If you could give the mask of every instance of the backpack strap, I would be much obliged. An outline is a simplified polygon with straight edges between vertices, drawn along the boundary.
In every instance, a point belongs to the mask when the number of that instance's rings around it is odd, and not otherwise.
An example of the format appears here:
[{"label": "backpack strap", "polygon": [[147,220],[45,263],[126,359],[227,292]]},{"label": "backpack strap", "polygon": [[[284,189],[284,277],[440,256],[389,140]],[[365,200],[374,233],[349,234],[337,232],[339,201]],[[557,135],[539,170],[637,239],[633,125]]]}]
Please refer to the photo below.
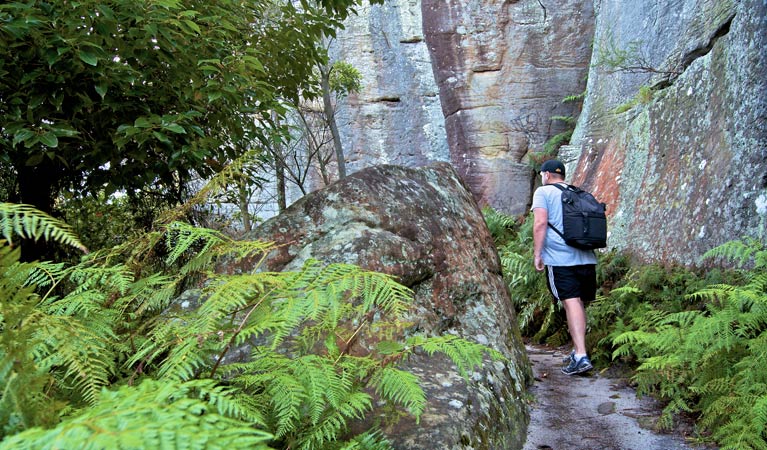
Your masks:
[{"label": "backpack strap", "polygon": [[562,232],[561,232],[557,229],[549,222],[547,222],[548,227],[555,231],[564,241],[565,238]]},{"label": "backpack strap", "polygon": [[[554,186],[563,192],[567,190],[574,189],[578,189],[577,187],[567,184],[567,187],[563,187],[561,184],[557,183],[553,183],[552,186]],[[564,241],[565,238],[563,232],[561,232],[549,222],[547,222],[548,227],[555,231]]]}]

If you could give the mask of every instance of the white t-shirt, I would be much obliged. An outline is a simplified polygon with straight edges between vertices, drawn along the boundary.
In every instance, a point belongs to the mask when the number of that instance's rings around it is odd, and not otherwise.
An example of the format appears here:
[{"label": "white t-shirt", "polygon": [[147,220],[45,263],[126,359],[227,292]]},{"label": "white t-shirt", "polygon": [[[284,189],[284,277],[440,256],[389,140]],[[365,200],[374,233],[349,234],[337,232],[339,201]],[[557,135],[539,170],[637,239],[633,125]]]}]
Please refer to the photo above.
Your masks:
[{"label": "white t-shirt", "polygon": [[[596,264],[597,260],[592,250],[583,250],[567,245],[559,234],[547,226],[547,230],[541,256],[545,266],[569,266],[589,264]],[[562,232],[563,226],[561,196],[562,192],[557,187],[550,185],[545,185],[540,187],[534,192],[531,210],[542,208],[546,210],[548,215],[548,222]]]}]

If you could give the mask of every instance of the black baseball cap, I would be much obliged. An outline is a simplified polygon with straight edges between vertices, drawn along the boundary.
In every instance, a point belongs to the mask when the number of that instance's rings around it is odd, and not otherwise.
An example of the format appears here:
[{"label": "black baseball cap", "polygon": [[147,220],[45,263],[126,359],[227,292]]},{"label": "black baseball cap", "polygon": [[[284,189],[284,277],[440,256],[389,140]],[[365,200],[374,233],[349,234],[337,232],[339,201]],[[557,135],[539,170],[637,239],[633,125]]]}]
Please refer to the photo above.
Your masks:
[{"label": "black baseball cap", "polygon": [[541,172],[546,172],[555,173],[565,176],[565,166],[560,161],[552,159],[553,160],[548,160],[543,163],[541,167]]}]

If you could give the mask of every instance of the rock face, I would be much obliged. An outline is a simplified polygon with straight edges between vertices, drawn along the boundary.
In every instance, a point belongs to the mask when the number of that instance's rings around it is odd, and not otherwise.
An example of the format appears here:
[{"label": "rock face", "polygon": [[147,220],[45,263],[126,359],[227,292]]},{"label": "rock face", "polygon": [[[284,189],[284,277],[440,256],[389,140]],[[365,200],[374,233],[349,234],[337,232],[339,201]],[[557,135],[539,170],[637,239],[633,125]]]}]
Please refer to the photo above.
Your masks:
[{"label": "rock face", "polygon": [[439,88],[452,162],[470,187],[478,200],[510,214],[519,214],[526,211],[530,201],[533,175],[527,156],[530,151],[540,151],[549,138],[565,130],[567,124],[553,117],[578,116],[577,104],[562,102],[565,97],[581,93],[590,58],[590,45],[594,19],[591,0],[569,0],[547,5],[537,0],[470,0],[446,2],[442,0],[422,0],[424,33],[432,58],[435,76]]},{"label": "rock face", "polygon": [[458,376],[456,369],[447,359],[422,357],[411,360],[409,368],[422,379],[429,403],[417,426],[409,417],[384,431],[398,449],[520,449],[524,441],[528,415],[522,393],[530,381],[530,368],[516,324],[515,315],[501,274],[500,263],[491,237],[475,201],[462,184],[455,170],[448,163],[437,163],[426,168],[416,169],[393,166],[377,166],[362,170],[322,190],[311,193],[288,208],[285,212],[261,225],[250,238],[283,244],[264,261],[266,270],[289,270],[299,268],[308,258],[356,264],[364,268],[394,275],[416,293],[413,316],[414,328],[430,335],[450,333],[491,346],[509,358],[509,363],[488,363],[467,382]]},{"label": "rock face", "polygon": [[363,90],[340,105],[339,120],[351,171],[383,162],[414,167],[430,161],[452,162],[481,206],[487,204],[510,214],[522,214],[530,202],[533,174],[525,156],[531,151],[538,151],[550,137],[565,130],[565,123],[552,117],[578,115],[578,103],[562,103],[565,97],[583,92],[591,53],[590,46],[594,20],[591,0],[567,0],[547,7],[537,0],[390,0],[385,5],[360,7],[358,16],[350,18],[331,49],[334,58],[348,61],[363,72]]},{"label": "rock face", "polygon": [[705,250],[742,235],[767,240],[767,131],[766,4],[759,0],[677,0],[673,1],[569,0],[558,2],[531,0],[387,0],[384,5],[362,5],[330,47],[333,59],[346,60],[363,72],[362,90],[339,104],[338,120],[351,172],[376,164],[395,164],[414,167],[436,161],[451,162],[480,205],[487,204],[510,215],[526,213],[535,179],[526,158],[551,137],[565,130],[566,124],[551,117],[578,115],[578,103],[561,103],[564,97],[582,92],[587,78],[586,98],[569,146],[560,150],[560,157],[570,161],[570,180],[592,190],[609,204],[610,246],[630,250],[645,259],[694,263]]},{"label": "rock face", "polygon": [[[703,252],[732,239],[750,235],[767,242],[767,51],[767,3],[761,0],[684,0],[675,2],[602,0],[598,4],[594,63],[590,71],[587,96],[572,142],[566,153],[575,174],[573,181],[592,190],[607,203],[611,227],[610,246],[632,250],[644,259],[695,263]],[[623,51],[628,57],[621,62],[608,58]]]}]

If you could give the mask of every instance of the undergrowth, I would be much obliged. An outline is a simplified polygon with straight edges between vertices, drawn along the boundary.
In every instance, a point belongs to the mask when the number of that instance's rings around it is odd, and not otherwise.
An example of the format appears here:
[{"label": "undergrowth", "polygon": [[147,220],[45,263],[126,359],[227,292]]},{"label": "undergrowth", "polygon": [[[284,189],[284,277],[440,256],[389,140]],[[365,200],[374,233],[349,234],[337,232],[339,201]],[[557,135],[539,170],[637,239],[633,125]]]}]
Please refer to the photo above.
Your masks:
[{"label": "undergrowth", "polygon": [[[79,264],[19,261],[19,250],[11,244],[13,236],[47,238],[85,250],[68,226],[26,206],[0,203],[0,365],[0,449],[204,448],[301,449],[390,449],[388,441],[374,428],[355,435],[349,425],[368,416],[376,406],[386,405],[387,410],[420,418],[427,400],[416,376],[400,367],[414,352],[447,354],[464,376],[487,357],[501,359],[499,352],[454,336],[407,335],[404,314],[409,309],[413,294],[389,276],[342,264],[326,265],[311,259],[298,271],[276,273],[259,270],[258,263],[272,247],[266,243],[233,240],[216,231],[172,220],[157,230],[116,247],[87,254]],[[229,275],[212,272],[218,261],[247,259],[257,262],[251,272]],[[351,352],[357,342],[379,342],[369,353]],[[180,291],[199,305],[193,308],[179,307]],[[162,264],[144,264],[151,255],[164,257]],[[234,358],[235,351],[247,351],[249,358]],[[185,289],[193,279],[196,289]]]},{"label": "undergrowth", "polygon": [[[681,413],[694,417],[702,440],[716,442],[724,449],[767,449],[767,250],[763,242],[752,239],[744,239],[716,247],[704,255],[709,267],[706,271],[670,265],[634,263],[628,255],[615,252],[599,252],[597,300],[587,307],[588,324],[587,339],[593,361],[601,367],[618,362],[632,368],[638,395],[650,395],[662,401],[665,407],[658,423],[661,428],[671,428]],[[503,239],[496,241],[522,334],[534,341],[560,345],[569,340],[563,315],[553,306],[541,274],[535,272],[532,262],[532,220],[528,218],[523,224],[507,227]],[[485,215],[491,230],[497,229],[504,219],[502,213],[486,210]],[[723,262],[738,268],[734,271],[717,268]]]}]

